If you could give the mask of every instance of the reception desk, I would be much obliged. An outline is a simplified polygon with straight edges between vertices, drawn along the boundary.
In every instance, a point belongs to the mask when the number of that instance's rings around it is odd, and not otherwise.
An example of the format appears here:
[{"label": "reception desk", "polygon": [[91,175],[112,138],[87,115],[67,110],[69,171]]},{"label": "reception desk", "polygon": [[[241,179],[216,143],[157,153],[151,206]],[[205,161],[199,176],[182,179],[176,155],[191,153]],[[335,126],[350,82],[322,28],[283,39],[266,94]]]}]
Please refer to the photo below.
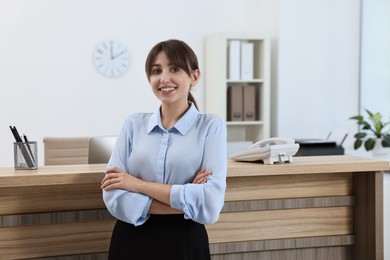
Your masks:
[{"label": "reception desk", "polygon": [[[281,164],[269,165],[258,163],[244,163],[229,161],[225,206],[217,223],[207,226],[213,260],[248,259],[332,260],[336,259],[383,260],[383,171],[389,170],[389,162],[348,156],[316,156],[312,157],[294,157],[294,162]],[[106,259],[112,229],[115,221],[107,212],[101,197],[100,183],[106,165],[87,165],[45,166],[35,170],[22,171],[11,168],[0,168],[0,259]]]}]

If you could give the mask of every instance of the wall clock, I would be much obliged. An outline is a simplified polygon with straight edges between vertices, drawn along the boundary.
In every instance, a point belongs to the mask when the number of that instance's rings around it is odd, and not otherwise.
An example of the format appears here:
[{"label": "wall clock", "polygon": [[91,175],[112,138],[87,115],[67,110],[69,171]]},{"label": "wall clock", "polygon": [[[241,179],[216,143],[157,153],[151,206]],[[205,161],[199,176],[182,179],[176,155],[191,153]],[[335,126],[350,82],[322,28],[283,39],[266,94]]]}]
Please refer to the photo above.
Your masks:
[{"label": "wall clock", "polygon": [[93,62],[95,67],[99,73],[107,77],[113,78],[114,77],[118,77],[124,74],[128,70],[130,62],[129,51],[127,47],[119,42],[113,40],[107,39],[102,41],[97,44],[93,52]]}]

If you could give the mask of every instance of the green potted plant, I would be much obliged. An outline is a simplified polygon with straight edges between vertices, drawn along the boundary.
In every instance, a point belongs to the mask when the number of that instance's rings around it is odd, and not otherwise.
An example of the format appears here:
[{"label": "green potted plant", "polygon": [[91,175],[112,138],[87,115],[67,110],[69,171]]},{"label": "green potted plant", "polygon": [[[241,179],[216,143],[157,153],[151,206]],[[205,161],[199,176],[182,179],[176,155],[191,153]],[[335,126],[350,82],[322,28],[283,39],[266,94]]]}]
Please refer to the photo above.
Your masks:
[{"label": "green potted plant", "polygon": [[390,147],[390,130],[388,126],[390,125],[390,121],[382,122],[382,116],[380,112],[375,113],[375,114],[370,111],[366,109],[365,110],[368,115],[368,119],[366,119],[361,115],[357,115],[349,118],[353,120],[357,120],[357,124],[362,127],[359,127],[359,131],[354,135],[355,139],[354,145],[354,149],[359,149],[364,143],[365,150],[369,151],[374,149],[376,143],[380,143],[384,147]]}]

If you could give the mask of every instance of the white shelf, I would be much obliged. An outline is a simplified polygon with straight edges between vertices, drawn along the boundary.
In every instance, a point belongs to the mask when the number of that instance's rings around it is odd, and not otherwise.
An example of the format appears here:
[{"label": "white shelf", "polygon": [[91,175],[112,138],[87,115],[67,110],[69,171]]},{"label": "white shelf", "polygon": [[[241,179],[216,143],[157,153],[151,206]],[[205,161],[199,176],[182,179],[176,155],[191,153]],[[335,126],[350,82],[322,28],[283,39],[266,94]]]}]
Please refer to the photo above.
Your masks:
[{"label": "white shelf", "polygon": [[[227,33],[229,34],[220,34],[212,35],[206,38],[205,77],[206,82],[205,97],[206,112],[216,114],[226,121],[228,134],[228,141],[249,141],[253,142],[270,137],[270,40],[267,35],[245,34],[242,33],[238,34]],[[228,107],[228,97],[227,92],[229,86],[255,86],[256,107],[255,112],[256,116],[255,121],[228,121],[227,111]],[[233,40],[239,40],[242,42],[248,42],[253,43],[253,79],[229,79],[229,43]]]},{"label": "white shelf", "polygon": [[226,121],[226,124],[231,126],[243,126],[260,125],[264,125],[264,122],[262,121]]},{"label": "white shelf", "polygon": [[263,79],[259,79],[243,80],[235,80],[227,79],[226,82],[229,83],[263,83],[264,81]]}]

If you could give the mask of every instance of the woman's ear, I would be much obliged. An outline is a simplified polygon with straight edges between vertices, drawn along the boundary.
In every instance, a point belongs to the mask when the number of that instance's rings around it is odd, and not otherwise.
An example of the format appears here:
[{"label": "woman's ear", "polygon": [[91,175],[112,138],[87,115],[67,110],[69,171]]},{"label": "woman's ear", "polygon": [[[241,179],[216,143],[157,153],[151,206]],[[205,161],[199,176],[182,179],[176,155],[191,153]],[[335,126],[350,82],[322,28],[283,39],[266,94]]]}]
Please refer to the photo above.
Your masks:
[{"label": "woman's ear", "polygon": [[191,75],[191,86],[192,86],[196,85],[200,77],[200,71],[201,70],[197,69],[193,71]]}]

